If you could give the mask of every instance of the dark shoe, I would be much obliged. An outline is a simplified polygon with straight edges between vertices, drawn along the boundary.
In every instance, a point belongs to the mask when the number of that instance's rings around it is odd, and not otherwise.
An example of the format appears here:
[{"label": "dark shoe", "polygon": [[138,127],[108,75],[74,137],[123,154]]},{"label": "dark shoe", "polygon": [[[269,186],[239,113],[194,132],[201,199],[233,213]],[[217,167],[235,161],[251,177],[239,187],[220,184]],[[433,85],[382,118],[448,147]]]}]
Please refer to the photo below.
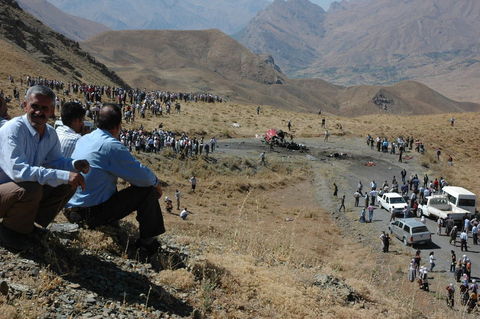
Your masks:
[{"label": "dark shoe", "polygon": [[145,257],[150,257],[157,253],[160,247],[160,243],[156,240],[149,244],[145,244],[140,241],[138,238],[135,242],[135,248],[139,251],[139,255]]},{"label": "dark shoe", "polygon": [[85,217],[82,211],[74,209],[68,208],[67,208],[63,210],[63,213],[64,215],[70,223],[79,224],[83,224],[85,221]]},{"label": "dark shoe", "polygon": [[29,239],[29,236],[27,235],[16,232],[0,224],[0,245],[14,252],[21,252],[27,250],[34,245]]},{"label": "dark shoe", "polygon": [[50,231],[45,228],[34,226],[34,228],[33,232],[27,235],[29,238],[35,242],[39,242],[48,237],[50,233]]}]

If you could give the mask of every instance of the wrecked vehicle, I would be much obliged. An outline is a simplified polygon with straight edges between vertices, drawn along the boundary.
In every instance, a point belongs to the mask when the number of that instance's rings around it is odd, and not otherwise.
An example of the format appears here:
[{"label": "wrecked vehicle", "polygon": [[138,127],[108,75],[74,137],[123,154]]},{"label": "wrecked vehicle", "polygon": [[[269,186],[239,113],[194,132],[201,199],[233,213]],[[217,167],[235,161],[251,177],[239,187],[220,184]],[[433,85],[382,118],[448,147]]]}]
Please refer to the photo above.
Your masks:
[{"label": "wrecked vehicle", "polygon": [[[282,130],[270,129],[265,134],[262,141],[267,144],[272,148],[276,146],[276,147],[280,147],[285,148],[291,150],[298,150],[301,152],[305,152],[309,150],[304,144],[300,144],[293,141],[293,135],[283,131]],[[285,140],[289,136],[290,141]]]}]

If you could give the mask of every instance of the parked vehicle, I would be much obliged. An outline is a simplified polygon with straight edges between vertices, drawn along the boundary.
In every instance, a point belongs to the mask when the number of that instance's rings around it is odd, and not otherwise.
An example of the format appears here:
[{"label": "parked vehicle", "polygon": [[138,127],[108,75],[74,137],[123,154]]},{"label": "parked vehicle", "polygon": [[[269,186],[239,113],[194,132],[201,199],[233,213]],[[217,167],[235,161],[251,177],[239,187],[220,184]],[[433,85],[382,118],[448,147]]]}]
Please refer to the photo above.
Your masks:
[{"label": "parked vehicle", "polygon": [[379,204],[379,206],[385,209],[391,213],[393,212],[397,215],[402,213],[403,211],[408,205],[404,198],[399,194],[397,193],[384,193],[381,195],[377,196],[377,200]]},{"label": "parked vehicle", "polygon": [[417,217],[426,216],[431,216],[435,218],[440,218],[445,220],[449,218],[453,219],[456,223],[461,223],[465,217],[471,216],[469,211],[455,206],[450,203],[447,196],[443,195],[434,195],[426,198],[422,204],[418,206],[417,213]]},{"label": "parked vehicle", "polygon": [[461,208],[468,211],[472,214],[476,214],[476,195],[472,192],[464,188],[456,186],[445,186],[442,190],[444,195],[446,195],[451,205],[455,207]]},{"label": "parked vehicle", "polygon": [[390,223],[389,228],[390,233],[402,241],[406,246],[409,245],[431,243],[431,233],[428,229],[426,225],[415,219],[411,218],[406,219],[399,219]]}]

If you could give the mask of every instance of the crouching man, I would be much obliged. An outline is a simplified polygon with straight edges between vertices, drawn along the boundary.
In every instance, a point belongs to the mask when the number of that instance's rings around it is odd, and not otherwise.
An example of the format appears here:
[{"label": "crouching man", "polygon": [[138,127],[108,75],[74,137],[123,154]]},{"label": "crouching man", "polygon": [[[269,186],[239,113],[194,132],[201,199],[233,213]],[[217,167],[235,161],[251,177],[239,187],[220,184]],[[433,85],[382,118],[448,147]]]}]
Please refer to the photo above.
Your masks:
[{"label": "crouching man", "polygon": [[[86,186],[84,190],[78,189],[67,205],[70,215],[66,217],[74,223],[78,217],[90,228],[113,223],[137,211],[136,218],[139,224],[140,237],[136,242],[136,246],[150,255],[154,253],[158,247],[157,236],[165,232],[164,223],[158,199],[162,193],[160,182],[152,171],[135,159],[119,139],[122,115],[121,110],[116,104],[107,104],[99,111],[98,128],[91,133],[83,136],[78,141],[72,156],[75,159],[86,158],[92,167],[89,173],[85,175]],[[117,192],[117,181],[119,177],[130,183],[130,187]]]},{"label": "crouching man", "polygon": [[55,95],[50,88],[42,86],[33,86],[27,91],[23,105],[26,114],[8,121],[0,130],[0,220],[0,245],[13,250],[20,251],[25,250],[32,246],[39,237],[34,235],[43,233],[35,224],[44,227],[48,226],[70,198],[77,187],[85,187],[84,177],[77,171],[89,172],[89,163],[84,160],[73,160],[62,156],[59,140],[55,130],[46,123],[54,114],[54,107]]}]

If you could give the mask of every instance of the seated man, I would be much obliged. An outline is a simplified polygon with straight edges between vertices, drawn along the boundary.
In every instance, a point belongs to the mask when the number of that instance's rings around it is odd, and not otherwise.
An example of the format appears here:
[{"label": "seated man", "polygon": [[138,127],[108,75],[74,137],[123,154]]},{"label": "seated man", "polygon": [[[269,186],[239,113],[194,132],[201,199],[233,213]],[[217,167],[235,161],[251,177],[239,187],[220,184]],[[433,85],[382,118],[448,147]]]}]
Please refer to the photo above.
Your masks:
[{"label": "seated man", "polygon": [[34,231],[34,222],[45,228],[52,221],[74,192],[78,186],[85,187],[84,178],[74,170],[89,171],[89,162],[82,160],[73,161],[69,158],[64,158],[61,153],[59,140],[54,128],[46,124],[48,119],[54,115],[54,107],[55,95],[51,89],[43,86],[33,86],[27,92],[23,104],[26,114],[7,122],[0,130],[0,216],[3,220],[0,226],[0,244],[14,250],[25,250],[32,245],[31,236],[26,236]]},{"label": "seated man", "polygon": [[[155,237],[165,232],[163,218],[158,200],[162,193],[160,182],[153,172],[135,159],[124,145],[119,140],[122,116],[120,107],[113,104],[107,104],[100,110],[97,124],[98,128],[91,133],[80,138],[72,155],[74,159],[86,158],[91,166],[91,170],[85,177],[87,187],[83,190],[78,189],[67,205],[70,209],[71,214],[70,221],[74,215],[80,216],[89,227],[93,227],[110,224],[123,218],[137,210],[136,218],[139,223],[140,237],[136,243],[137,247],[144,250],[149,254],[153,254],[159,245]],[[132,186],[117,192],[117,181],[118,177],[128,181]]]},{"label": "seated man", "polygon": [[62,154],[66,157],[70,157],[73,152],[75,148],[76,143],[81,136],[83,130],[86,111],[80,103],[72,102],[66,102],[62,108],[61,113],[61,118],[63,125],[57,127],[56,131],[58,135],[60,142]]}]

